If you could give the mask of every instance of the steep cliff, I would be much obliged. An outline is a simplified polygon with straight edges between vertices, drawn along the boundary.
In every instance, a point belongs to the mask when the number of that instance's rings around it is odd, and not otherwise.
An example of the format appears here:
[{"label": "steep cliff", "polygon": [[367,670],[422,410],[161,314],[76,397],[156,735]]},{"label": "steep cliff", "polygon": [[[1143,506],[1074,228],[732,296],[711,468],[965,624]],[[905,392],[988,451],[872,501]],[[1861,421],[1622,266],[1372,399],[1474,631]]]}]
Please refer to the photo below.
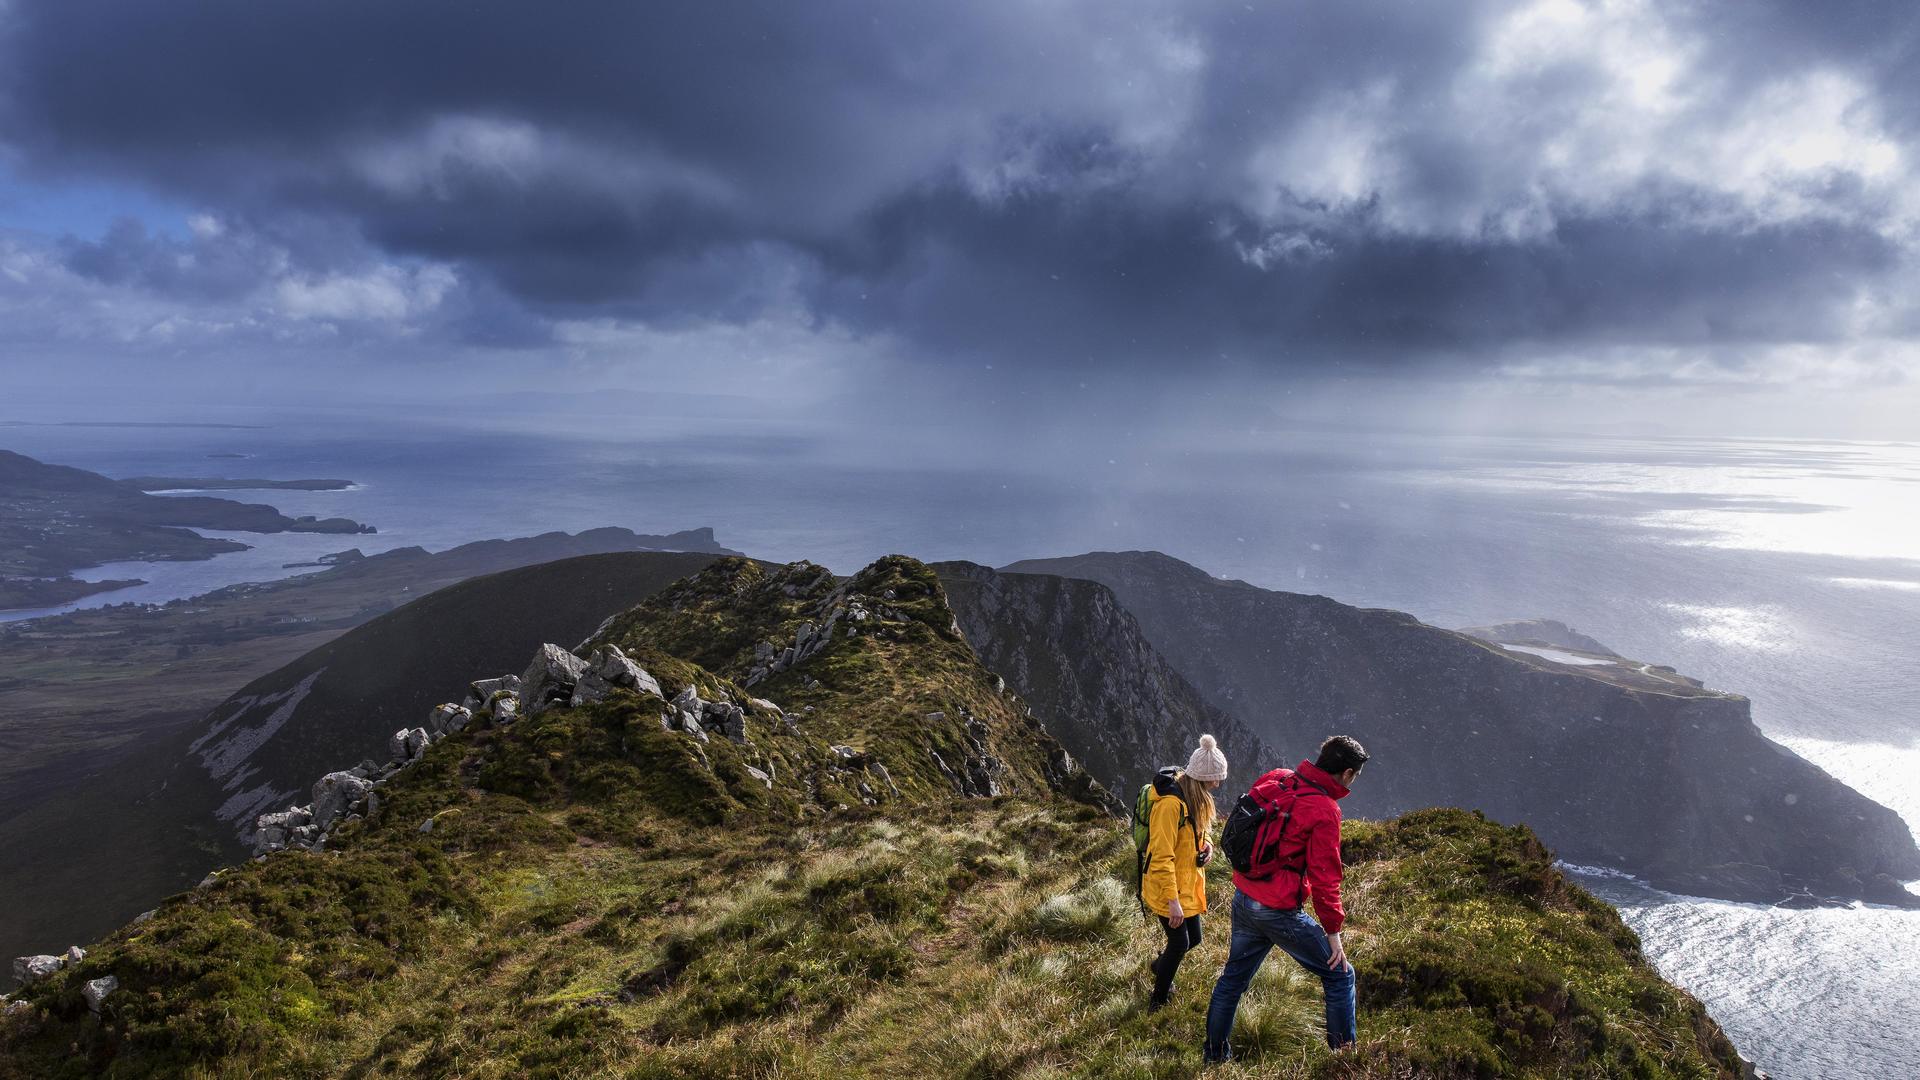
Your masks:
[{"label": "steep cliff", "polygon": [[1625,661],[1574,666],[1427,625],[1404,613],[1354,608],[1323,597],[1277,592],[1215,577],[1156,552],[1101,553],[1016,563],[1009,570],[1081,577],[1107,584],[1136,617],[1155,646],[1214,703],[1278,745],[1306,753],[1327,733],[1357,735],[1376,756],[1351,800],[1354,813],[1381,817],[1424,806],[1471,806],[1503,821],[1526,821],[1569,860],[1621,868],[1682,892],[1765,901],[1807,894],[1911,905],[1916,901],[1898,882],[1920,877],[1920,851],[1900,818],[1763,735],[1751,720],[1747,698],[1707,689],[1666,669]]},{"label": "steep cliff", "polygon": [[1151,647],[1136,621],[1105,585],[1052,575],[1000,573],[968,562],[934,563],[965,635],[982,662],[1013,685],[1098,780],[1117,793],[1131,793],[1160,765],[1185,763],[1203,732],[1215,735],[1233,767],[1227,784],[1243,783],[1281,762],[1276,751],[1239,720],[1213,707]]}]

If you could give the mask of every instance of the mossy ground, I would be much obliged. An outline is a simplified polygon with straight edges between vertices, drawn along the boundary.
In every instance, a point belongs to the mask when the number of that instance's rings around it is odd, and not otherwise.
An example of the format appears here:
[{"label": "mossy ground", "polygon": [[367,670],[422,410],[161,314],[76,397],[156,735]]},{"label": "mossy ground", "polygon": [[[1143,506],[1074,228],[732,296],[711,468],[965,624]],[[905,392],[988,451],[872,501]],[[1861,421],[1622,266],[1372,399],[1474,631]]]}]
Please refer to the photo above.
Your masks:
[{"label": "mossy ground", "polygon": [[[1206,999],[1228,940],[1224,867],[1213,868],[1206,941],[1187,961],[1170,1008],[1146,1014],[1146,965],[1162,939],[1131,899],[1132,846],[1121,821],[1035,786],[1001,799],[961,799],[933,790],[910,751],[924,745],[909,718],[949,693],[993,719],[997,747],[1020,737],[1019,707],[948,650],[943,627],[917,617],[899,636],[825,654],[864,673],[810,672],[819,707],[797,732],[753,714],[747,746],[660,730],[658,699],[632,694],[446,740],[386,789],[380,813],[342,829],[329,853],[286,852],[235,868],[95,947],[80,968],[34,987],[29,1009],[0,1020],[0,1076],[377,1077],[1188,1077],[1197,1073]],[[1710,1076],[1731,1072],[1732,1052],[1697,1003],[1659,980],[1614,912],[1562,880],[1533,835],[1457,811],[1426,811],[1387,824],[1349,824],[1351,943],[1361,985],[1361,1045],[1337,1057],[1323,1048],[1319,986],[1276,955],[1244,1001],[1235,1040],[1244,1058],[1213,1076]],[[819,782],[831,770],[823,746],[865,730],[917,778],[907,797],[840,809],[846,785]],[[703,653],[721,671],[649,658],[664,680],[728,689],[733,656]],[[84,980],[112,973],[123,985],[94,1019],[78,995]],[[620,632],[656,651],[672,634],[647,637],[638,617]],[[757,624],[741,631],[734,655],[763,633]],[[746,766],[774,775],[771,791]]]}]

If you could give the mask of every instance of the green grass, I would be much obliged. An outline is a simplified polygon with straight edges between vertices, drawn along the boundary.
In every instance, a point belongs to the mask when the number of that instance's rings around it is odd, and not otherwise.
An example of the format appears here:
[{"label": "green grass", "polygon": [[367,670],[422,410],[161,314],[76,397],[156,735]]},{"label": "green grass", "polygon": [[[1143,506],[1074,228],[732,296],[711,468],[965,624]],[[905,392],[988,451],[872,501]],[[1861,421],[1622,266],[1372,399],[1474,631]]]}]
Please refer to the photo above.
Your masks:
[{"label": "green grass", "polygon": [[[893,592],[905,618],[834,646],[769,693],[816,704],[795,731],[755,713],[745,745],[660,730],[658,698],[622,692],[599,704],[445,739],[383,793],[384,810],[339,832],[327,853],[286,852],[236,868],[95,946],[82,967],[31,989],[31,1009],[0,1020],[0,1076],[375,1077],[1191,1077],[1197,1070],[1207,991],[1226,951],[1224,867],[1212,867],[1206,941],[1188,958],[1169,1008],[1146,1014],[1147,966],[1163,937],[1133,901],[1125,823],[1045,788],[1032,764],[1049,746],[950,633],[937,583],[908,560],[890,560],[855,579],[855,589]],[[1733,1053],[1697,1003],[1658,979],[1613,911],[1565,882],[1533,835],[1457,811],[1430,811],[1348,828],[1350,940],[1362,994],[1361,1045],[1338,1057],[1323,1048],[1319,986],[1281,958],[1267,964],[1244,1003],[1235,1039],[1246,1058],[1217,1076],[1726,1076]],[[687,681],[737,696],[736,669],[769,626],[798,617],[811,594],[787,596],[782,573],[724,565],[630,614],[610,633],[642,652],[671,693]],[[1017,795],[961,800],[933,782],[926,749],[965,739],[959,707],[981,718]],[[863,806],[825,747],[844,740],[883,755],[906,795]],[[96,1019],[79,999],[81,981],[112,972],[124,986]],[[772,791],[744,770],[749,764],[775,776]],[[717,666],[662,654],[669,643]],[[721,644],[696,649],[705,625]]]}]

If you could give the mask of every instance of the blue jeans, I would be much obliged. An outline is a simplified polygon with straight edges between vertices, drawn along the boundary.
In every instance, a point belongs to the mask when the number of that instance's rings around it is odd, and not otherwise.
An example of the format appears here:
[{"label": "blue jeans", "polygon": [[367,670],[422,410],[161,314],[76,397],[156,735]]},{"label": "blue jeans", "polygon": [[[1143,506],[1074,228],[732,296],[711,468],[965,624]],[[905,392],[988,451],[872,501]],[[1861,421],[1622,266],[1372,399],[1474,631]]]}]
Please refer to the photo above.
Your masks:
[{"label": "blue jeans", "polygon": [[1336,970],[1328,965],[1332,949],[1323,928],[1305,911],[1273,909],[1237,892],[1231,906],[1231,951],[1213,990],[1207,1020],[1205,1056],[1208,1061],[1225,1061],[1232,1057],[1230,1039],[1239,1001],[1268,953],[1277,946],[1323,982],[1328,1046],[1336,1049],[1356,1041],[1356,989],[1351,965]]}]

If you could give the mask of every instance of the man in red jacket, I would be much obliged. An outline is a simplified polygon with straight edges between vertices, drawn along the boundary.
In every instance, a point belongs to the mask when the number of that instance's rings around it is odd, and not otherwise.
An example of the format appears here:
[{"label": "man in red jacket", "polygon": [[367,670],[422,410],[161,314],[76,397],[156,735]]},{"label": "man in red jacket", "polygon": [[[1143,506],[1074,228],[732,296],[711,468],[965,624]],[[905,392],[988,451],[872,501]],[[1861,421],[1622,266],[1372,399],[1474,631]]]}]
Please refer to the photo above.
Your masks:
[{"label": "man in red jacket", "polygon": [[[1215,985],[1208,1011],[1205,1058],[1210,1064],[1232,1058],[1230,1039],[1239,1000],[1269,952],[1277,946],[1323,981],[1328,1046],[1339,1049],[1356,1040],[1356,982],[1340,936],[1344,917],[1340,894],[1343,872],[1340,850],[1341,812],[1336,801],[1346,796],[1368,758],[1366,750],[1350,736],[1332,736],[1321,745],[1316,762],[1302,761],[1296,770],[1275,769],[1256,781],[1250,794],[1263,803],[1292,811],[1277,822],[1277,847],[1259,857],[1251,876],[1234,872],[1236,895],[1231,905],[1231,953]],[[1319,922],[1304,910],[1309,899]]]}]

